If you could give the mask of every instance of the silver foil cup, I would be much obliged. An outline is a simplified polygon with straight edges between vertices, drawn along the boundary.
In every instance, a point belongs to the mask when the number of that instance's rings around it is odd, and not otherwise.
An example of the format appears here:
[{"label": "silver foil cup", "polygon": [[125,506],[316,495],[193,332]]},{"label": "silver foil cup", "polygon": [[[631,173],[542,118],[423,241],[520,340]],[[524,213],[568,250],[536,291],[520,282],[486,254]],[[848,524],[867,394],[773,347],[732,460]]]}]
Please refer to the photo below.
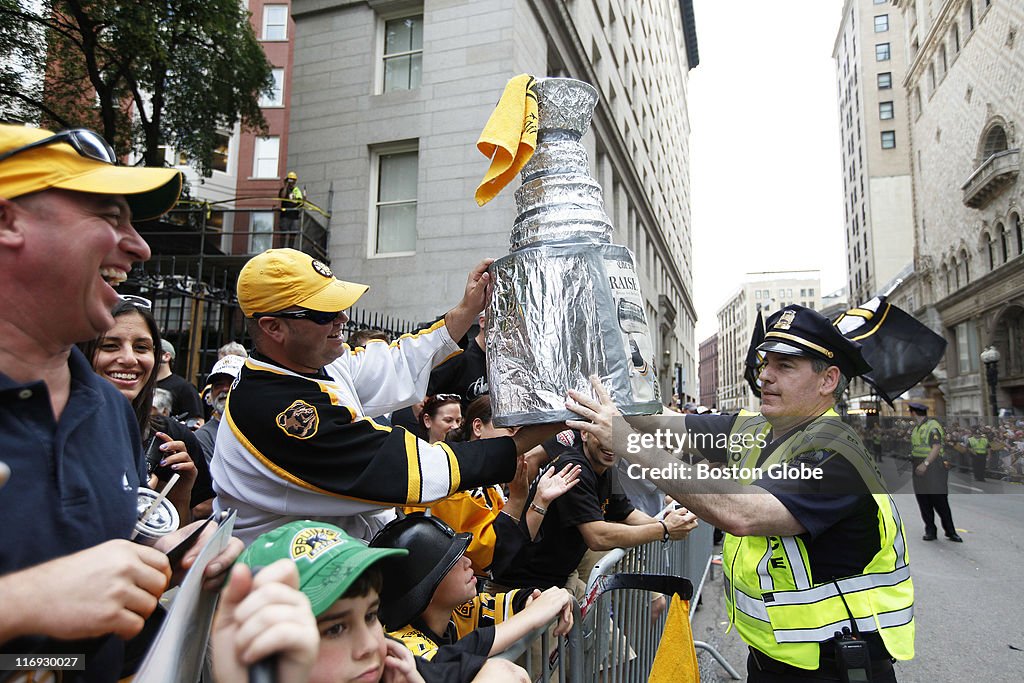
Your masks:
[{"label": "silver foil cup", "polygon": [[593,394],[589,379],[595,373],[609,389],[613,400],[624,414],[652,414],[661,410],[661,397],[654,364],[654,355],[631,251],[618,245],[544,245],[526,248],[496,261],[491,268],[494,290],[488,314],[487,347],[490,391],[496,426],[508,427],[579,418],[564,407],[567,389]]},{"label": "silver foil cup", "polygon": [[178,529],[180,520],[177,511],[167,498],[162,499],[146,520],[142,521],[142,517],[159,495],[156,491],[141,486],[138,490],[137,514],[138,520],[135,527],[136,535],[134,540],[144,545],[151,545],[164,536]]},{"label": "silver foil cup", "polygon": [[568,388],[591,394],[590,375],[598,375],[609,389],[617,406],[624,414],[647,414],[661,412],[661,399],[653,349],[633,255],[628,249],[611,243],[613,228],[604,208],[601,186],[590,174],[586,151],[579,140],[589,127],[598,95],[589,84],[570,79],[539,79],[536,86],[539,119],[537,148],[521,173],[523,183],[516,193],[518,215],[512,230],[510,255],[495,262],[490,269],[494,290],[488,314],[487,355],[494,424],[505,427],[566,420],[578,417],[564,406]]}]

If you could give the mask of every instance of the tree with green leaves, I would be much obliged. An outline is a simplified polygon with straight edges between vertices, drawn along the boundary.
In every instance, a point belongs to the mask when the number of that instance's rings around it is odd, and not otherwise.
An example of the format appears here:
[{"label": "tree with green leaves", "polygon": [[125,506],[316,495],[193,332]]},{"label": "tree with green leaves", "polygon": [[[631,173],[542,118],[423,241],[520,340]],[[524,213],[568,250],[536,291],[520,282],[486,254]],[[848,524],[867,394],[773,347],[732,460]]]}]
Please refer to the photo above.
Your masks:
[{"label": "tree with green leaves", "polygon": [[239,120],[245,129],[263,131],[267,128],[259,106],[259,97],[273,86],[271,68],[251,26],[248,11],[235,0],[0,0],[0,119],[31,121],[55,128],[88,127],[101,131],[119,153],[138,152],[146,165],[163,165],[161,145],[179,150],[204,176],[210,173],[218,130],[231,130]]}]

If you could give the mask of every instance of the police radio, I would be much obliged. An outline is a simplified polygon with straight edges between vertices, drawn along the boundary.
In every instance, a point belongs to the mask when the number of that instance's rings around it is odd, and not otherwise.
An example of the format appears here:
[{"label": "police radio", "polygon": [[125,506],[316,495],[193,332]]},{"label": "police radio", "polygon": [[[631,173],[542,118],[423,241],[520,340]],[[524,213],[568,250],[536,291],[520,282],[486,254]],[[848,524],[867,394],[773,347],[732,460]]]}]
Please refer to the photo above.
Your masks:
[{"label": "police radio", "polygon": [[834,642],[837,668],[840,679],[844,683],[871,683],[871,659],[868,643],[860,638],[859,630],[854,616],[837,581],[832,580],[849,615],[852,632],[850,627],[843,627],[841,632],[836,630],[834,637]]},{"label": "police radio", "polygon": [[837,668],[841,680],[845,683],[871,683],[871,662],[868,644],[852,634],[849,627],[843,627],[842,632],[836,632],[834,638]]}]

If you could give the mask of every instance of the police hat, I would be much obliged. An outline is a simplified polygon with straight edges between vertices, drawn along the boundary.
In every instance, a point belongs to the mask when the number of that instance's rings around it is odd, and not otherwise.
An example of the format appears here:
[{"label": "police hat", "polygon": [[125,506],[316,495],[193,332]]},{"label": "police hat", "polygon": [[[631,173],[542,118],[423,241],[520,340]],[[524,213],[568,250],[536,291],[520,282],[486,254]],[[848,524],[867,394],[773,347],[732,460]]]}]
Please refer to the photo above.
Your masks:
[{"label": "police hat", "polygon": [[907,404],[908,408],[912,410],[921,414],[926,415],[928,411],[927,405],[917,402],[908,402]]},{"label": "police hat", "polygon": [[845,377],[850,378],[869,373],[872,368],[863,357],[860,344],[847,338],[826,318],[816,311],[797,305],[789,305],[767,319],[764,340],[756,349],[764,353],[771,352],[820,359],[837,366]]}]

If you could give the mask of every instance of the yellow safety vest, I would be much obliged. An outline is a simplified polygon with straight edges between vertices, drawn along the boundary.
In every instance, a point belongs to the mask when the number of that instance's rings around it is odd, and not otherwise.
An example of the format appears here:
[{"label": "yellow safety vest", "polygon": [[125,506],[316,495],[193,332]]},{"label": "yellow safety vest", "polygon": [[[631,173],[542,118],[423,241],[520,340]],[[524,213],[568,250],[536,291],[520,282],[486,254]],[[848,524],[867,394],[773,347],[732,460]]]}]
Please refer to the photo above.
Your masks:
[{"label": "yellow safety vest", "polygon": [[[860,632],[878,632],[890,654],[898,660],[912,659],[914,652],[913,590],[903,524],[892,498],[886,493],[871,494],[878,508],[880,548],[860,574],[825,583],[815,582],[804,541],[798,537],[736,537],[726,533],[723,549],[723,562],[726,579],[726,600],[731,622],[746,642],[772,658],[805,670],[819,669],[820,644],[849,624],[852,613]],[[831,409],[804,428],[790,436],[760,465],[764,470],[774,464],[789,462],[801,454],[829,450],[853,463],[871,491],[883,491],[881,478],[856,434]],[[767,435],[771,427],[762,415],[740,414],[733,428],[729,443],[738,442],[733,435]],[[737,467],[754,468],[761,453],[759,446],[740,454]]]},{"label": "yellow safety vest", "polygon": [[986,455],[989,448],[989,442],[987,437],[972,437],[974,436],[968,438],[969,445],[974,454],[979,455]]},{"label": "yellow safety vest", "polygon": [[929,418],[916,425],[911,434],[911,444],[912,448],[911,457],[917,459],[927,458],[931,451],[932,446],[929,443],[930,437],[933,431],[938,431],[941,443],[945,441],[945,436],[944,431],[940,423],[933,419]]}]

